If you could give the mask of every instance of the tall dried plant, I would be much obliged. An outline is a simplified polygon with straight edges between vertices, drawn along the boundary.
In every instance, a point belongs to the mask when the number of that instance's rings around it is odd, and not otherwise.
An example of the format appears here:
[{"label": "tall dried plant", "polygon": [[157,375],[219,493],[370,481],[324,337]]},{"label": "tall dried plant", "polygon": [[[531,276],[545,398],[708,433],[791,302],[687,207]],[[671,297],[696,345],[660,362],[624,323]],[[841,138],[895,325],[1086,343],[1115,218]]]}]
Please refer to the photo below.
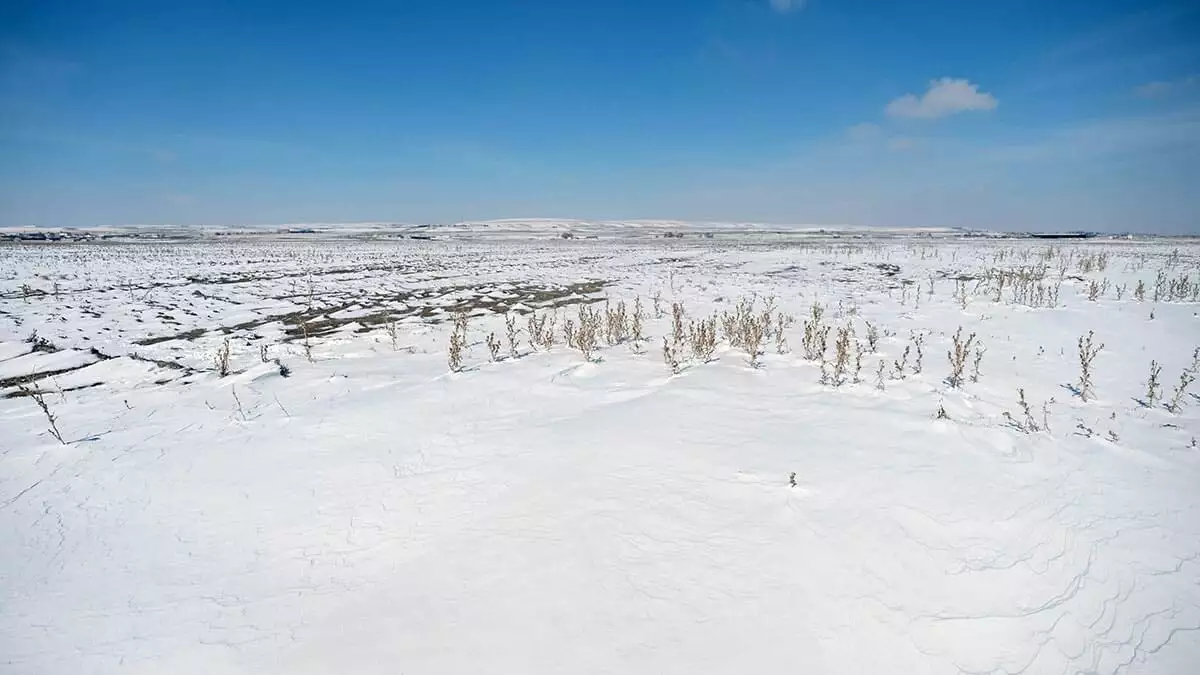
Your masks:
[{"label": "tall dried plant", "polygon": [[1080,367],[1080,376],[1077,389],[1081,399],[1085,402],[1093,398],[1092,365],[1095,358],[1105,345],[1102,343],[1098,345],[1094,345],[1094,331],[1090,331],[1086,336],[1081,336],[1078,340],[1078,351]]},{"label": "tall dried plant", "polygon": [[947,352],[948,359],[951,367],[951,373],[947,380],[947,384],[955,389],[963,384],[963,374],[969,356],[976,337],[975,333],[971,333],[964,342],[962,338],[963,328],[960,326],[953,337],[952,349]]}]

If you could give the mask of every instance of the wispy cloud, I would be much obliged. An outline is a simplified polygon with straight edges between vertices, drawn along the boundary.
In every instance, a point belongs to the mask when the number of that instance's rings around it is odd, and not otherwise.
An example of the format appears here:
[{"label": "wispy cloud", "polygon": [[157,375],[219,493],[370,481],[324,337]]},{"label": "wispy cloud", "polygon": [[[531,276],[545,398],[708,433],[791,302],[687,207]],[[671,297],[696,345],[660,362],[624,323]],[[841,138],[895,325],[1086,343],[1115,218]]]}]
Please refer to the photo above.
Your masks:
[{"label": "wispy cloud", "polygon": [[1191,75],[1180,79],[1168,81],[1156,81],[1147,83],[1134,88],[1133,93],[1139,97],[1148,98],[1157,98],[1184,93],[1196,89],[1200,83],[1200,77]]},{"label": "wispy cloud", "polygon": [[773,11],[783,14],[798,11],[804,8],[808,0],[768,0],[769,5]]},{"label": "wispy cloud", "polygon": [[1166,6],[1151,10],[1141,10],[1098,26],[1059,45],[1046,54],[1047,62],[1067,62],[1083,58],[1093,58],[1098,54],[1111,53],[1114,46],[1127,45],[1147,36],[1158,34],[1160,30],[1180,21],[1183,17],[1196,10],[1183,6]]},{"label": "wispy cloud", "polygon": [[1094,120],[1050,131],[1025,141],[998,145],[980,156],[1000,161],[1092,161],[1102,157],[1114,157],[1166,152],[1194,152],[1200,148],[1200,106],[1163,115]]},{"label": "wispy cloud", "polygon": [[889,116],[905,118],[934,119],[968,111],[987,111],[997,108],[998,100],[990,94],[979,91],[978,85],[972,84],[968,80],[945,77],[930,82],[929,89],[920,97],[913,94],[906,94],[888,103],[884,110]]},{"label": "wispy cloud", "polygon": [[883,132],[880,126],[874,123],[864,122],[847,128],[845,132],[847,139],[857,142],[872,141],[881,137]]},{"label": "wispy cloud", "polygon": [[840,147],[855,152],[873,152],[883,149],[895,152],[907,151],[916,147],[918,143],[917,139],[909,136],[893,135],[876,123],[864,122],[849,127],[844,130],[844,142]]}]

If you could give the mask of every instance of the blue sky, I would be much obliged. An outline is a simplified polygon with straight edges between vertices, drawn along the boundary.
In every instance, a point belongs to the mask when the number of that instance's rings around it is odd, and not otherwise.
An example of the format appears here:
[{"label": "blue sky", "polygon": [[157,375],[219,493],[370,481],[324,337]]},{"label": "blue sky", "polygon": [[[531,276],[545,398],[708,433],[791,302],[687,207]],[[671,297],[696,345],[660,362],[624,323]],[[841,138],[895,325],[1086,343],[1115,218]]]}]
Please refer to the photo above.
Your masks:
[{"label": "blue sky", "polygon": [[373,220],[439,222],[498,217],[665,218],[811,223],[1199,232],[1200,221],[1200,7],[1194,1],[1153,5],[1123,0],[1006,1],[716,0],[287,2],[123,2],[12,0],[0,4],[0,224],[79,225],[134,223],[268,223]]}]

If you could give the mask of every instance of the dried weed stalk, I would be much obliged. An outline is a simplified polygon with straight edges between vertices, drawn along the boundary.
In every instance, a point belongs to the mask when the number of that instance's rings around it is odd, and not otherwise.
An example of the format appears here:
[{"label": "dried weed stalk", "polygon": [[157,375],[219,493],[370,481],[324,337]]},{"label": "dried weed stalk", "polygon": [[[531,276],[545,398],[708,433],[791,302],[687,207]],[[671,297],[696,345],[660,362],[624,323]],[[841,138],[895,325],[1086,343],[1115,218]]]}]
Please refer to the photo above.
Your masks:
[{"label": "dried weed stalk", "polygon": [[49,425],[49,431],[54,438],[60,442],[60,444],[67,445],[57,426],[57,418],[52,412],[45,399],[45,393],[25,383],[18,384],[18,389],[23,395],[33,399],[45,416]]},{"label": "dried weed stalk", "polygon": [[962,328],[960,325],[953,338],[952,348],[947,354],[951,369],[951,373],[946,382],[950,387],[957,388],[963,384],[963,374],[976,337],[975,333],[971,333],[964,342],[962,338]]},{"label": "dried weed stalk", "polygon": [[1094,331],[1090,331],[1086,336],[1081,336],[1078,340],[1078,351],[1081,371],[1077,389],[1081,399],[1085,402],[1093,398],[1092,365],[1095,358],[1105,345],[1102,343],[1098,345],[1094,345]]},{"label": "dried weed stalk", "polygon": [[213,356],[214,368],[219,377],[225,377],[229,375],[231,371],[230,358],[231,360],[231,348],[230,339],[226,337],[221,345]]}]

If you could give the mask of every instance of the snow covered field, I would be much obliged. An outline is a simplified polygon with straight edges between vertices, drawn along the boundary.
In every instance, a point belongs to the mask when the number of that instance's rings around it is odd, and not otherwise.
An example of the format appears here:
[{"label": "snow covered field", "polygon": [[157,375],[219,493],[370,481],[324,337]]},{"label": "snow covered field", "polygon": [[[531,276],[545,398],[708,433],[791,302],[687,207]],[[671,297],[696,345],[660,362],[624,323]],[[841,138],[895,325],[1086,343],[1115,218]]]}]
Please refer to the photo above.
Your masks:
[{"label": "snow covered field", "polygon": [[[258,237],[184,243],[0,244],[0,671],[16,673],[1195,673],[1200,660],[1200,385],[1187,383],[1200,367],[1200,244],[1187,240],[1123,242],[729,235],[723,238],[570,240],[509,238],[382,241],[349,237]],[[455,317],[465,317],[465,344],[458,373],[447,365]],[[1090,382],[1081,384],[1080,343],[1094,330]],[[963,370],[956,384],[949,356],[959,327]],[[578,346],[593,319],[597,344],[589,360]],[[1155,401],[1147,395],[1152,360],[1162,367]],[[530,345],[530,331],[554,336],[552,345]],[[510,345],[505,314],[521,332]]]}]

